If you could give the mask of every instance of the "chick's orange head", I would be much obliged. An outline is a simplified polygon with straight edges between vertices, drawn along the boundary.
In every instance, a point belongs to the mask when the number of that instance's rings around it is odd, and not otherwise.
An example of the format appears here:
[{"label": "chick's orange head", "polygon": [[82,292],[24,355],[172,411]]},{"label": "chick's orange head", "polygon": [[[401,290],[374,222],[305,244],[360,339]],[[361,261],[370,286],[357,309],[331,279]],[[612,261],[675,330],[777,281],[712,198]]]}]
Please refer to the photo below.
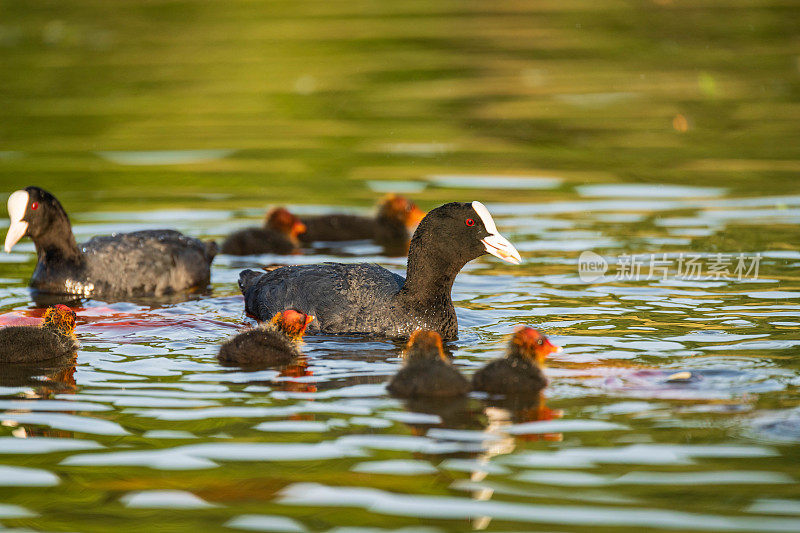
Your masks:
[{"label": "chick's orange head", "polygon": [[437,332],[429,330],[417,330],[411,335],[407,344],[407,350],[406,354],[408,357],[419,356],[425,356],[433,358],[438,357],[445,361],[449,361],[444,351],[441,336]]},{"label": "chick's orange head", "polygon": [[401,221],[409,228],[415,227],[425,217],[426,213],[420,209],[411,201],[401,195],[389,194],[381,200],[379,211],[381,215],[391,219]]},{"label": "chick's orange head", "polygon": [[300,219],[285,208],[282,207],[271,210],[267,215],[267,227],[288,235],[296,236],[306,231],[306,226]]},{"label": "chick's orange head", "polygon": [[58,304],[47,309],[45,313],[43,326],[57,330],[66,335],[73,335],[76,321],[76,315],[74,311],[66,305]]},{"label": "chick's orange head", "polygon": [[548,338],[536,329],[528,326],[524,326],[517,329],[512,338],[512,343],[517,346],[521,354],[535,360],[539,365],[543,365],[546,357],[550,354],[561,351],[560,347],[550,342]]},{"label": "chick's orange head", "polygon": [[314,316],[305,314],[294,310],[285,310],[275,314],[271,321],[275,324],[288,336],[294,339],[298,339],[302,337],[310,323],[314,320]]}]

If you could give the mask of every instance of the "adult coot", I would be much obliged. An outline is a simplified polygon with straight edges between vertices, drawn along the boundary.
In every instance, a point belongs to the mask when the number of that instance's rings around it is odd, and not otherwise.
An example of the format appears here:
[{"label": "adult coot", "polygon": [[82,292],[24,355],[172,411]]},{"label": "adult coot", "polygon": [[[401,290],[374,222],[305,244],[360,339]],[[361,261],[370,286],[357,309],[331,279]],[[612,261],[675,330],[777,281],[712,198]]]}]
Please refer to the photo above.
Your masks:
[{"label": "adult coot", "polygon": [[38,326],[10,326],[0,330],[0,363],[34,363],[61,357],[74,353],[78,349],[79,345],[74,335],[76,315],[74,311],[65,305],[57,305],[48,308],[45,313],[43,323]]},{"label": "adult coot", "polygon": [[82,296],[99,295],[110,297],[141,296],[161,296],[189,289],[205,287],[210,280],[210,264],[216,252],[216,244],[212,242],[205,243],[172,230],[159,230],[141,231],[93,238],[80,246],[76,243],[67,214],[57,199],[47,191],[32,186],[12,193],[8,200],[10,225],[5,241],[5,249],[7,253],[24,236],[30,237],[35,244],[38,261],[30,282],[31,287],[45,293],[70,294]]},{"label": "adult coot", "polygon": [[465,264],[487,252],[513,264],[521,263],[520,255],[510,242],[500,235],[491,216],[485,206],[479,202],[466,203],[449,203],[432,210],[420,223],[410,243],[406,279],[375,264],[352,264],[330,263],[282,267],[267,273],[245,270],[240,273],[239,284],[245,298],[246,311],[260,320],[266,320],[282,309],[296,309],[316,317],[309,331],[338,334],[351,333],[406,337],[418,329],[432,329],[446,339],[457,338],[457,320],[451,297],[451,289],[456,276]]},{"label": "adult coot", "polygon": [[392,395],[409,398],[414,397],[449,397],[463,395],[469,392],[470,384],[450,362],[449,358],[444,352],[440,335],[434,331],[424,330],[418,330],[411,335],[404,356],[404,366],[392,379],[386,388]]},{"label": "adult coot", "polygon": [[475,390],[484,391],[493,394],[505,394],[512,395],[536,393],[545,387],[548,383],[543,371],[545,357],[551,353],[561,351],[560,347],[553,344],[545,336],[535,329],[530,327],[519,327],[512,336],[507,348],[505,357],[492,361],[473,375],[472,384]]},{"label": "adult coot", "polygon": [[391,194],[383,198],[379,204],[377,215],[373,217],[368,217],[345,214],[336,214],[302,217],[307,230],[299,237],[303,242],[356,240],[366,239],[373,240],[380,244],[389,246],[407,244],[409,237],[409,231],[417,225],[425,215],[414,203],[402,196]]},{"label": "adult coot", "polygon": [[268,366],[288,363],[301,355],[298,348],[298,344],[308,325],[315,317],[292,310],[277,312],[270,321],[262,324],[255,328],[242,332],[226,342],[222,345],[218,354],[218,359],[222,365],[239,366]]},{"label": "adult coot", "polygon": [[264,227],[259,228],[255,227],[247,228],[234,232],[223,241],[221,248],[221,253],[233,255],[246,255],[271,253],[284,254],[289,254],[297,251],[300,243],[297,237],[307,229],[301,220],[284,208],[276,208],[268,212],[265,218]]}]

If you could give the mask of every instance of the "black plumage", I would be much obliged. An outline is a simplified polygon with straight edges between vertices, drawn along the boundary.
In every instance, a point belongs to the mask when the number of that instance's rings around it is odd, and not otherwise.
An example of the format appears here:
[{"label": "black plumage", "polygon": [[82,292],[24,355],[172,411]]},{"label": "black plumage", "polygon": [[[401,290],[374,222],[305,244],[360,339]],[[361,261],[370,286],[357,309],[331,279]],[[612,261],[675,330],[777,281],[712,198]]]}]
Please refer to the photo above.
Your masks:
[{"label": "black plumage", "polygon": [[407,243],[409,239],[409,228],[413,228],[422,218],[425,213],[418,208],[414,203],[401,196],[395,195],[388,195],[379,204],[377,215],[372,217],[344,214],[334,214],[302,217],[302,220],[306,227],[306,231],[299,236],[303,242],[361,240],[373,240],[379,244],[386,246],[398,246]]},{"label": "black plumage", "polygon": [[411,335],[404,357],[404,365],[391,380],[387,386],[387,390],[393,395],[406,398],[421,397],[449,397],[467,394],[470,389],[469,383],[451,363],[443,350],[441,337],[437,332],[421,330]]},{"label": "black plumage", "polygon": [[43,324],[39,326],[10,326],[0,330],[0,363],[36,363],[62,357],[73,354],[80,346],[74,336],[75,318],[75,312],[63,305],[58,305],[47,309]]},{"label": "black plumage", "polygon": [[481,203],[446,203],[431,211],[420,223],[410,243],[406,279],[376,264],[352,264],[330,263],[282,267],[267,273],[245,270],[240,273],[239,285],[245,297],[246,312],[263,321],[282,309],[296,309],[317,317],[311,330],[334,334],[371,334],[405,338],[418,329],[436,330],[445,340],[457,337],[457,320],[451,297],[451,291],[456,275],[467,262],[489,252],[513,263],[520,262],[519,255],[510,243],[498,234],[490,215]]},{"label": "black plumage", "polygon": [[9,200],[9,214],[11,222],[5,245],[7,252],[23,236],[31,237],[36,247],[38,260],[30,282],[31,287],[41,292],[84,296],[97,295],[110,298],[132,296],[161,296],[206,287],[210,279],[210,265],[216,253],[216,243],[203,242],[172,230],[151,230],[97,237],[77,246],[66,211],[53,195],[37,187],[28,187],[12,194]]},{"label": "black plumage", "polygon": [[487,392],[493,394],[509,394],[532,393],[537,392],[547,386],[547,380],[542,371],[537,365],[526,359],[514,357],[515,358],[503,358],[492,361],[473,375],[472,383],[475,390]]},{"label": "black plumage", "polygon": [[239,230],[229,235],[223,242],[221,248],[221,253],[232,255],[240,255],[263,254],[271,253],[278,254],[290,254],[297,250],[297,246],[289,237],[269,228],[259,228],[253,227]]},{"label": "black plumage", "polygon": [[272,253],[277,254],[290,254],[298,251],[299,245],[298,235],[306,231],[305,225],[294,215],[284,208],[276,208],[267,213],[263,228],[251,227],[236,231],[227,237],[223,242],[221,249],[222,253],[232,255],[244,255]]}]

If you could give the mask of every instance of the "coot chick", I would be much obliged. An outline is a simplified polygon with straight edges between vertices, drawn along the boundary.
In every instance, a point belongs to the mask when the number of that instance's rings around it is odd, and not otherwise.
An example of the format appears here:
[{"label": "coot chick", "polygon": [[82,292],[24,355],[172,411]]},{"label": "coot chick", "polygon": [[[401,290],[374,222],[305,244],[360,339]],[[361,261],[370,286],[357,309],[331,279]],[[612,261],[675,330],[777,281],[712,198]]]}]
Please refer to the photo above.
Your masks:
[{"label": "coot chick", "polygon": [[76,315],[74,311],[65,305],[55,305],[46,310],[43,323],[37,326],[10,326],[0,330],[0,363],[33,363],[57,358],[72,354],[78,349],[79,345],[74,334]]},{"label": "coot chick", "polygon": [[487,392],[493,394],[504,394],[513,395],[537,393],[546,386],[548,382],[543,372],[545,357],[551,353],[561,351],[560,347],[553,344],[545,336],[535,329],[530,327],[520,327],[515,332],[508,345],[505,357],[492,361],[478,371],[473,375],[472,384],[475,390]]},{"label": "coot chick", "polygon": [[45,293],[78,295],[84,297],[99,295],[107,297],[145,296],[162,296],[185,290],[205,287],[210,281],[210,264],[216,252],[216,244],[212,242],[205,243],[172,230],[152,230],[95,237],[79,246],[75,240],[67,214],[57,199],[47,191],[33,186],[12,193],[8,200],[10,225],[5,241],[6,253],[24,236],[30,237],[35,244],[38,260],[30,282],[32,288]]},{"label": "coot chick", "polygon": [[264,322],[257,327],[243,332],[224,343],[221,347],[217,357],[221,364],[228,366],[240,366],[245,367],[287,364],[301,355],[298,348],[298,344],[308,325],[315,317],[292,310],[285,310],[275,314],[269,322]]},{"label": "coot chick", "polygon": [[404,356],[404,365],[388,384],[387,389],[390,393],[396,396],[409,398],[414,397],[449,397],[463,395],[469,392],[470,386],[468,382],[450,362],[449,358],[444,352],[440,335],[434,331],[424,330],[418,330],[411,335]]},{"label": "coot chick", "polygon": [[247,255],[273,253],[278,254],[290,254],[296,252],[300,244],[298,236],[307,229],[301,220],[284,208],[276,208],[267,213],[264,223],[264,227],[259,228],[255,227],[247,228],[234,232],[226,238],[221,247],[222,253],[232,255]]},{"label": "coot chick", "polygon": [[418,208],[414,203],[402,196],[391,194],[383,198],[378,207],[378,211],[376,217],[369,217],[345,214],[336,214],[302,217],[307,230],[299,238],[305,242],[360,240],[364,239],[373,240],[382,245],[392,245],[408,243],[409,233],[425,216],[425,212]]},{"label": "coot chick", "polygon": [[282,309],[296,309],[316,317],[312,330],[332,334],[369,334],[393,337],[407,337],[417,329],[429,329],[437,332],[446,340],[457,338],[457,318],[451,298],[451,289],[456,276],[466,263],[488,252],[513,264],[521,263],[520,255],[510,242],[500,235],[490,214],[484,205],[477,201],[470,203],[449,203],[430,211],[420,223],[410,243],[406,279],[378,265],[365,263],[351,264],[332,263],[288,266],[264,273],[246,269],[239,274],[239,285],[245,297],[246,312],[260,320],[264,320]]}]

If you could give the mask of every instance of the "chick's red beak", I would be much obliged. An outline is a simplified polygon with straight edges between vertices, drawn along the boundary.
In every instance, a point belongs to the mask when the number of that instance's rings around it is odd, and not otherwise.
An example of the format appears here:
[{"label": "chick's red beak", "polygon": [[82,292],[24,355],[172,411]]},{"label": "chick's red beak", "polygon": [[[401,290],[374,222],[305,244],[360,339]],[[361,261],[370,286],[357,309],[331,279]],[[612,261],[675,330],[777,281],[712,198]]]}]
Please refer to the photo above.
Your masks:
[{"label": "chick's red beak", "polygon": [[536,356],[536,360],[540,365],[544,363],[546,357],[553,353],[558,353],[562,351],[561,347],[552,343],[549,339],[545,338],[542,344],[537,346],[534,350]]},{"label": "chick's red beak", "polygon": [[300,220],[296,220],[292,225],[291,230],[292,235],[296,236],[305,233],[307,229],[306,225]]}]

